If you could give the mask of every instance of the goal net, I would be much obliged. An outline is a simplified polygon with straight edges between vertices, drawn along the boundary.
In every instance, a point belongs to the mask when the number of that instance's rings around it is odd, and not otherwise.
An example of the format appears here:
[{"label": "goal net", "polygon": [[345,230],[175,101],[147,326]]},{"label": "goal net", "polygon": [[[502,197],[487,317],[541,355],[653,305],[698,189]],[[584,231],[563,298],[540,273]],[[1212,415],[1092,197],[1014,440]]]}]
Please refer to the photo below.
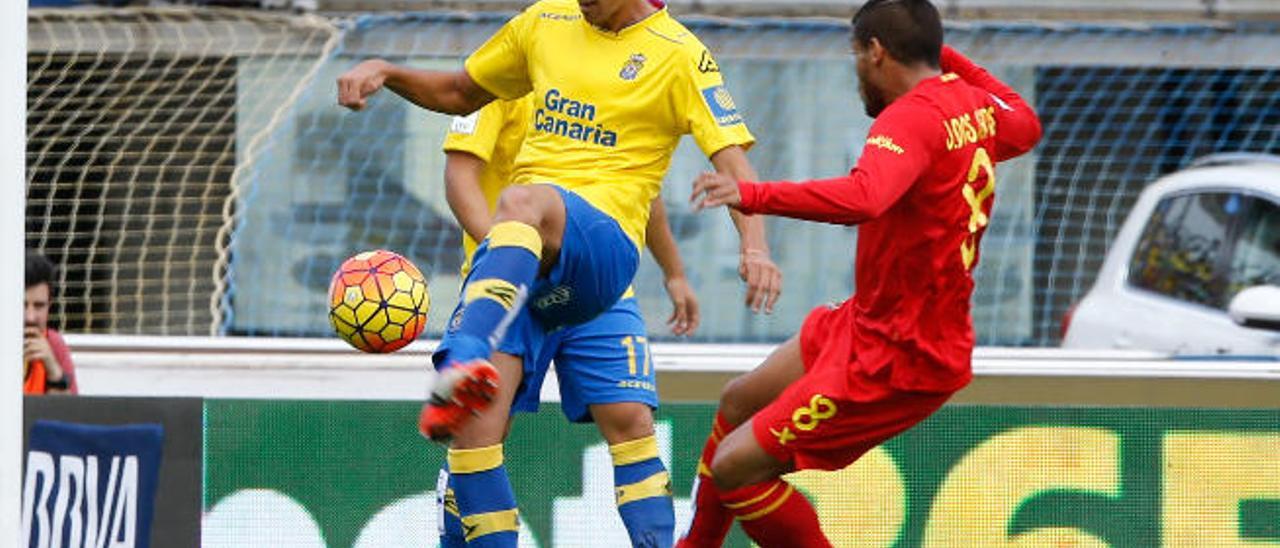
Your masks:
[{"label": "goal net", "polygon": [[[217,285],[214,270],[218,257],[217,232],[237,210],[236,169],[251,159],[253,139],[280,116],[297,90],[307,88],[319,59],[335,46],[340,35],[332,24],[319,18],[276,16],[249,11],[173,9],[127,10],[31,10],[29,17],[26,234],[28,247],[42,251],[59,265],[54,315],[66,329],[85,332],[165,334],[204,334],[215,319],[209,301]],[[244,101],[245,90],[255,90],[254,101]]]}]

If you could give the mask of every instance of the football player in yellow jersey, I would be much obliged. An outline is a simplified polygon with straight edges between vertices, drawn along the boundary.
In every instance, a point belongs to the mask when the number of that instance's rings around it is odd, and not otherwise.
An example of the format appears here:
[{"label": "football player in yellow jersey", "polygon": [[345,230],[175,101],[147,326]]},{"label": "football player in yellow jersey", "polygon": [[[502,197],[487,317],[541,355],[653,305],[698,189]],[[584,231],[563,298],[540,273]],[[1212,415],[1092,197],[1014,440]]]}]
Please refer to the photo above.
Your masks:
[{"label": "football player in yellow jersey", "polygon": [[[667,545],[675,533],[669,476],[660,458],[654,433],[652,410],[657,407],[656,381],[650,358],[643,318],[630,291],[612,308],[586,323],[561,329],[541,340],[540,348],[531,348],[520,334],[530,328],[527,316],[518,319],[495,349],[523,362],[523,378],[512,380],[519,385],[513,401],[494,400],[494,411],[532,412],[538,409],[541,384],[553,360],[557,372],[563,412],[573,422],[595,422],[608,444],[614,460],[614,474],[619,514],[634,545]],[[529,126],[532,96],[510,101],[495,101],[470,116],[455,118],[443,146],[447,156],[445,176],[447,201],[463,228],[467,260],[463,268],[464,277],[477,240],[487,233],[491,216],[501,190],[510,184],[511,165]],[[699,321],[696,297],[690,288],[659,197],[646,230],[647,244],[664,273],[665,283],[674,311],[668,322],[676,336],[693,333]],[[457,498],[468,498],[482,513],[503,509],[487,507],[491,493],[511,488],[505,485],[495,490],[491,484],[501,478],[484,478],[483,472],[451,477],[445,466],[437,486],[441,528],[441,547],[466,547],[467,530],[458,511]],[[485,529],[471,529],[473,538],[481,536]]]},{"label": "football player in yellow jersey", "polygon": [[[496,98],[513,99],[532,93],[535,102],[530,130],[516,158],[512,182],[499,196],[489,232],[478,249],[461,301],[432,360],[440,372],[420,418],[420,430],[434,440],[452,439],[448,460],[454,472],[484,470],[502,476],[501,447],[507,416],[487,409],[492,398],[507,400],[517,387],[503,377],[516,377],[523,366],[491,351],[522,313],[533,318],[530,340],[591,319],[615,305],[633,279],[652,204],[680,136],[690,133],[718,171],[740,180],[758,179],[744,152],[754,141],[723,82],[716,63],[704,46],[662,8],[646,0],[541,0],[511,20],[467,59],[463,71],[421,71],[370,59],[338,78],[339,104],[357,111],[369,97],[384,86],[425,109],[452,114],[470,114]],[[747,283],[747,303],[755,310],[771,310],[780,290],[781,274],[770,259],[761,220],[731,212],[741,237],[740,272]],[[459,500],[459,511],[477,527],[508,526],[515,518],[513,494],[507,510],[473,513]],[[507,545],[515,540],[487,534],[482,544]]]}]

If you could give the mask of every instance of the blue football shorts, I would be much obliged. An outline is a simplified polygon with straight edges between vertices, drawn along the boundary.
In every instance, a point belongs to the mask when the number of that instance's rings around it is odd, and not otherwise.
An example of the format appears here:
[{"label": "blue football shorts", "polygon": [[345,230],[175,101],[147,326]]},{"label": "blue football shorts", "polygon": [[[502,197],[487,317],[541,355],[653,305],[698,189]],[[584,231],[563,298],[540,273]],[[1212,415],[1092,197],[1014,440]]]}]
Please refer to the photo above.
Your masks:
[{"label": "blue football shorts", "polygon": [[644,403],[651,408],[657,408],[656,380],[643,320],[635,298],[627,298],[620,301],[612,308],[589,322],[548,333],[520,335],[525,331],[539,331],[534,321],[516,319],[499,351],[523,357],[524,375],[512,406],[512,413],[538,411],[541,387],[552,362],[556,370],[563,413],[572,422],[590,422],[589,405],[628,402]]},{"label": "blue football shorts", "polygon": [[574,193],[557,186],[552,186],[561,193],[566,211],[566,222],[558,261],[546,278],[539,278],[532,288],[527,304],[530,314],[548,331],[586,322],[609,309],[620,299],[633,280],[639,261],[639,251],[615,219],[596,208]]},{"label": "blue football shorts", "polygon": [[[541,386],[551,363],[555,362],[564,412],[574,422],[590,421],[587,405],[636,401],[657,407],[655,380],[642,318],[634,298],[622,299],[636,272],[640,252],[615,220],[572,192],[557,186],[566,207],[566,223],[559,259],[547,277],[535,280],[526,304],[509,326],[496,351],[522,357],[525,373],[511,412],[537,411]],[[437,357],[447,352],[447,337],[436,350]],[[461,303],[450,317],[459,318]]]}]

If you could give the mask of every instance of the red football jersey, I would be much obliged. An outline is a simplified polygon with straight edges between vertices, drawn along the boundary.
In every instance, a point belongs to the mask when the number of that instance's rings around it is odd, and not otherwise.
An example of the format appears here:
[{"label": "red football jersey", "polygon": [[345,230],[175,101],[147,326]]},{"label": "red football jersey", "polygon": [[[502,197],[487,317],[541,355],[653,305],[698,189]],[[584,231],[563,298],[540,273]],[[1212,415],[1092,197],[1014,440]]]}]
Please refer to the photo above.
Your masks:
[{"label": "red football jersey", "polygon": [[971,379],[971,357],[975,339],[969,310],[979,243],[988,222],[997,182],[993,163],[1024,154],[1040,139],[1041,127],[1036,114],[1017,93],[955,50],[944,46],[941,62],[942,75],[924,81],[886,107],[874,121],[859,160],[847,177],[799,182],[740,183],[743,211],[842,224],[859,224],[855,265],[854,330],[848,335],[857,339],[856,369],[872,375],[892,363],[891,383],[896,389],[946,391],[958,389]]}]

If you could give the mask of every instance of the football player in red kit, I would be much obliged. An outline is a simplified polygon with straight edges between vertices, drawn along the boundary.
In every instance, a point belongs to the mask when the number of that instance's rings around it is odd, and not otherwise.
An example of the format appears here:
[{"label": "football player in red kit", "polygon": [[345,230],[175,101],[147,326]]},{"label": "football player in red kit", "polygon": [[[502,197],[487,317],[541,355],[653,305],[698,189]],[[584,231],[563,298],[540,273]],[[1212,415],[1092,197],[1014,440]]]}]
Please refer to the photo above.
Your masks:
[{"label": "football player in red kit", "polygon": [[868,0],[853,18],[852,45],[861,96],[874,122],[856,165],[847,176],[799,182],[747,182],[708,173],[695,182],[692,199],[696,208],[725,205],[745,212],[859,226],[855,263],[855,295],[839,305],[818,307],[808,315],[798,334],[777,348],[758,368],[731,382],[724,390],[716,420],[699,465],[694,519],[680,546],[720,546],[734,517],[760,546],[829,546],[810,503],[779,476],[801,469],[841,470],[872,448],[925,419],[972,379],[971,356],[975,338],[969,310],[979,243],[990,217],[996,184],[995,163],[1028,152],[1041,137],[1038,116],[1018,94],[958,52],[943,45],[943,30],[937,9],[926,0]]}]

